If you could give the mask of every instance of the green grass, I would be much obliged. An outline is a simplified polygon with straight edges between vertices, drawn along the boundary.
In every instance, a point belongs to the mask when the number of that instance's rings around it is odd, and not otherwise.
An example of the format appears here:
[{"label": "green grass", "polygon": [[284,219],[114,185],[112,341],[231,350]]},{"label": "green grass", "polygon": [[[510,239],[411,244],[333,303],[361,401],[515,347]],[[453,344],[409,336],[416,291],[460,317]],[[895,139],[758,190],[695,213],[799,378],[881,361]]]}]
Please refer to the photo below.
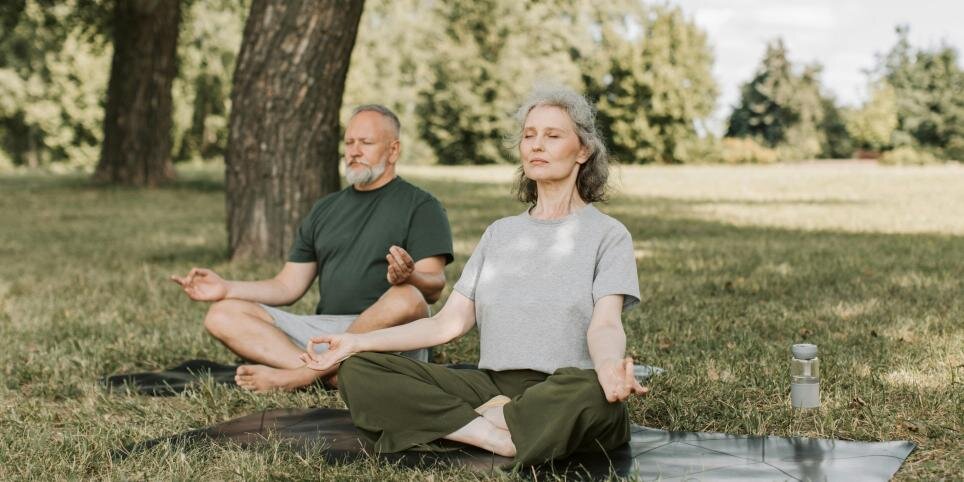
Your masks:
[{"label": "green grass", "polygon": [[[631,403],[634,422],[663,429],[808,436],[871,441],[905,439],[920,445],[896,476],[901,480],[964,477],[961,431],[964,421],[964,171],[961,167],[885,168],[863,164],[804,164],[760,167],[623,168],[615,177],[618,193],[604,209],[628,225],[636,244],[643,303],[624,318],[631,352],[639,360],[669,369],[652,383],[652,396]],[[125,444],[203,426],[269,407],[343,406],[337,396],[318,391],[260,396],[209,385],[172,399],[106,394],[94,382],[102,374],[165,367],[195,356],[230,362],[234,357],[202,332],[203,305],[188,302],[166,277],[196,265],[212,267],[228,277],[251,278],[273,275],[278,263],[232,263],[227,261],[223,185],[218,167],[184,170],[177,185],[153,191],[98,187],[79,177],[20,174],[0,175],[0,367],[0,479],[131,478],[189,479],[206,478],[390,479],[474,478],[462,471],[418,471],[368,462],[334,466],[271,444],[259,451],[225,446],[161,446],[124,460],[110,461],[109,450]],[[419,168],[403,170],[405,176],[435,193],[447,207],[456,240],[456,261],[446,271],[451,286],[487,223],[523,210],[507,193],[511,168]],[[788,408],[788,346],[803,339],[821,347],[823,409],[798,414]],[[478,339],[472,335],[438,349],[438,362],[476,360]],[[316,300],[310,296],[295,307],[308,313]]]}]

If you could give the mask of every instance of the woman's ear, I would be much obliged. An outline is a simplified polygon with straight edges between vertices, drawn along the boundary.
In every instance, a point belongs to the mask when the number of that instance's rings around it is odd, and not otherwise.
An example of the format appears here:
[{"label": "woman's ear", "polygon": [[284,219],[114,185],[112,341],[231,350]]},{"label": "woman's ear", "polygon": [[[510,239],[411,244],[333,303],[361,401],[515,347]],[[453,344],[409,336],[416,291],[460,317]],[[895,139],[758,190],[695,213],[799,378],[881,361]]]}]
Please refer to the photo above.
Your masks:
[{"label": "woman's ear", "polygon": [[590,156],[590,151],[588,146],[582,145],[578,154],[577,159],[577,164],[583,164],[587,162]]}]

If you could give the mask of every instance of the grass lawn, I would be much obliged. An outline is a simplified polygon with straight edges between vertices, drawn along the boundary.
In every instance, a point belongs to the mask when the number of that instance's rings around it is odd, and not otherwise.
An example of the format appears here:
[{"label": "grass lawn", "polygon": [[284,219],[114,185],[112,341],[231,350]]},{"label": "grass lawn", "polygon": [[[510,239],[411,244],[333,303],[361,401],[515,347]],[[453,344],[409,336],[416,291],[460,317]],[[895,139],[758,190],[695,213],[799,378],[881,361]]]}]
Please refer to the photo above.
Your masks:
[{"label": "grass lawn", "polygon": [[[633,422],[662,429],[807,436],[870,441],[905,439],[920,445],[897,474],[899,480],[964,478],[964,230],[964,165],[889,169],[861,162],[755,167],[685,167],[623,168],[615,174],[616,194],[602,209],[626,223],[635,241],[643,304],[624,317],[631,353],[639,360],[669,369],[651,384],[652,397],[631,402]],[[366,462],[333,466],[272,444],[257,452],[226,446],[162,446],[120,461],[110,461],[109,450],[128,443],[199,427],[266,408],[343,406],[338,397],[318,390],[261,396],[209,384],[178,397],[153,398],[105,393],[95,382],[99,376],[122,371],[158,369],[198,356],[231,363],[232,354],[202,333],[204,305],[189,302],[166,276],[205,265],[232,279],[273,276],[279,263],[231,263],[227,260],[223,186],[220,167],[184,168],[179,183],[160,190],[134,190],[97,187],[80,177],[33,174],[0,175],[0,365],[0,479],[110,478],[114,479],[369,478],[408,479],[474,477],[458,470],[425,472]],[[524,209],[507,194],[511,168],[408,167],[402,174],[434,193],[446,204],[456,240],[456,260],[447,270],[449,289],[488,222]],[[799,413],[789,409],[789,346],[804,339],[821,347],[823,409]],[[438,362],[477,360],[477,337],[473,334],[436,350]],[[294,308],[310,312],[315,293]]]}]

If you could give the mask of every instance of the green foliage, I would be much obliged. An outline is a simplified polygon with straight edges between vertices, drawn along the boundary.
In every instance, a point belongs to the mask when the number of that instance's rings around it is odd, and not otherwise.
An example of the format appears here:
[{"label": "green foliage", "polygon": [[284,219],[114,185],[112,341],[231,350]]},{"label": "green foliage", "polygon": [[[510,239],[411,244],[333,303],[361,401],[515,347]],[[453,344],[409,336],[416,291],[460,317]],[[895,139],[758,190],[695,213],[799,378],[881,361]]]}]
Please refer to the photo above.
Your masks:
[{"label": "green foliage", "polygon": [[[79,0],[56,2],[45,0],[26,0],[21,4],[6,4],[2,11],[4,30],[0,38],[0,167],[21,166],[92,170],[99,157],[103,126],[103,112],[112,52],[109,40],[111,10],[109,1]],[[223,151],[227,136],[227,116],[231,78],[248,2],[219,1],[193,2],[185,12],[179,47],[179,74],[174,87],[175,155],[180,159],[219,156]]]},{"label": "green foliage", "polygon": [[185,160],[195,158],[221,158],[226,151],[228,115],[230,104],[230,92],[235,60],[240,45],[245,17],[248,11],[248,1],[226,0],[192,2],[184,12],[178,48],[179,72],[173,87],[174,105],[174,146],[175,160]]},{"label": "green foliage", "polygon": [[439,2],[432,11],[437,23],[426,34],[427,45],[433,45],[433,54],[427,64],[427,81],[418,92],[417,112],[421,136],[434,150],[440,164],[487,164],[512,161],[516,158],[505,149],[504,137],[515,129],[511,116],[521,99],[535,83],[545,81],[567,84],[577,88],[579,73],[570,56],[570,44],[567,36],[569,20],[558,7],[557,2],[511,2],[500,0]]},{"label": "green foliage", "polygon": [[728,137],[721,140],[720,162],[727,164],[770,164],[778,161],[778,154],[775,150],[762,146],[751,138],[736,138]]},{"label": "green foliage", "polygon": [[36,1],[27,1],[14,18],[6,18],[5,23],[13,26],[0,37],[0,147],[0,164],[38,166],[54,163],[61,167],[89,169],[93,167],[99,154],[103,113],[103,94],[107,85],[111,51],[73,19],[80,0],[49,5]]},{"label": "green foliage", "polygon": [[604,133],[611,143],[614,157],[625,163],[684,163],[698,160],[700,150],[693,147],[698,138],[697,124],[712,113],[719,92],[711,72],[713,57],[705,33],[683,15],[681,9],[661,6],[637,14],[616,17],[616,26],[631,25],[641,31],[637,39],[625,31],[617,31],[611,22],[602,21],[601,47],[598,53],[603,55],[605,68],[585,77],[590,96],[598,98],[599,119]]},{"label": "green foliage", "polygon": [[832,96],[825,95],[822,99],[824,116],[818,129],[822,132],[820,158],[838,159],[851,157],[855,149],[854,142],[846,126],[846,120],[847,110],[839,108]]},{"label": "green foliage", "polygon": [[912,145],[931,150],[940,157],[960,160],[964,160],[964,73],[958,65],[958,52],[948,45],[932,50],[915,49],[909,44],[907,27],[897,27],[898,41],[892,49],[881,58],[878,73],[882,79],[894,89],[898,122],[894,142],[896,146]]},{"label": "green foliage", "polygon": [[928,151],[910,146],[902,146],[883,153],[879,159],[879,163],[887,165],[919,165],[934,164],[941,161],[935,155]]},{"label": "green foliage", "polygon": [[433,14],[432,5],[422,0],[368,0],[365,6],[352,56],[343,99],[342,118],[346,120],[352,109],[363,104],[376,103],[385,105],[393,110],[399,117],[402,129],[401,135],[402,155],[406,163],[427,164],[436,162],[434,150],[421,138],[419,127],[421,122],[416,113],[418,93],[427,89],[429,84],[427,64],[432,55],[432,50],[423,48],[427,41],[426,24]]},{"label": "green foliage", "polygon": [[782,160],[811,159],[821,154],[828,155],[838,154],[849,148],[849,140],[832,98],[822,94],[819,79],[821,67],[817,65],[807,66],[798,74],[787,56],[787,51],[781,39],[777,39],[768,45],[760,67],[753,79],[743,85],[740,102],[730,117],[726,137],[752,137],[765,146],[777,150]]},{"label": "green foliage", "polygon": [[878,151],[891,147],[894,133],[898,126],[898,117],[896,95],[895,89],[887,83],[879,83],[874,87],[868,100],[862,107],[849,113],[846,119],[846,129],[860,148]]}]

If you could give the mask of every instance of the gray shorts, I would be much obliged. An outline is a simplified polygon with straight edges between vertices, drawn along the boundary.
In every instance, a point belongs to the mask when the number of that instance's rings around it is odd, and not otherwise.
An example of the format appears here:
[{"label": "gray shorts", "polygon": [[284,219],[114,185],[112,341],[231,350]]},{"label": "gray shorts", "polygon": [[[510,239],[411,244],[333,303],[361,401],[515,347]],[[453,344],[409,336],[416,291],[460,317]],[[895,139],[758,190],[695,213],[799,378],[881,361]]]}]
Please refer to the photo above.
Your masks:
[{"label": "gray shorts", "polygon": [[[260,306],[272,317],[274,324],[286,334],[293,343],[302,348],[306,348],[309,339],[323,333],[344,333],[358,315],[295,315],[274,307],[261,304]],[[410,358],[425,362],[429,362],[429,348],[421,349],[399,353]],[[315,351],[319,353],[327,351],[327,345],[315,346]]]}]

